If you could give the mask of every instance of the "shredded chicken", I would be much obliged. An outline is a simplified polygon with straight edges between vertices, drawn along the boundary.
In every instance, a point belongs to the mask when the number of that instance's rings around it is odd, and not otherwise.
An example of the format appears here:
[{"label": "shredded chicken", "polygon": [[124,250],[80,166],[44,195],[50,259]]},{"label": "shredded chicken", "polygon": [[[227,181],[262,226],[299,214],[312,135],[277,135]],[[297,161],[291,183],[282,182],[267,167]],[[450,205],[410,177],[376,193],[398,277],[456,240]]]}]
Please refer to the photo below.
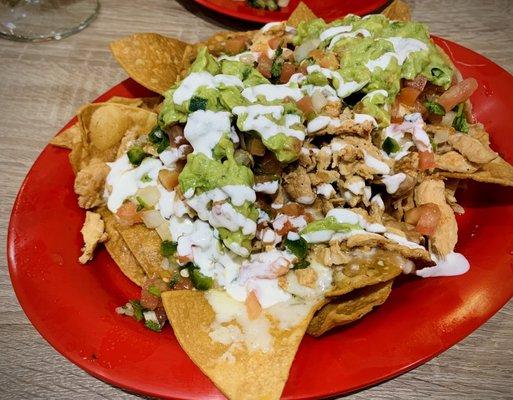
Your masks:
[{"label": "shredded chicken", "polygon": [[484,164],[489,162],[496,158],[498,154],[490,149],[488,146],[483,145],[480,141],[465,134],[458,134],[453,135],[449,137],[448,141],[453,147],[470,161],[476,163],[480,164]]},{"label": "shredded chicken", "polygon": [[75,179],[74,188],[75,192],[78,196],[78,203],[81,208],[89,209],[104,204],[104,200],[102,196],[106,178],[109,172],[109,168],[106,163],[98,159],[93,159],[89,164],[78,172]]},{"label": "shredded chicken", "polygon": [[443,257],[453,251],[457,241],[458,228],[453,209],[449,205],[446,200],[445,187],[443,180],[431,179],[426,179],[415,189],[415,201],[418,206],[428,203],[433,203],[437,205],[442,213],[435,232],[431,237],[430,246],[435,253]]},{"label": "shredded chicken", "polygon": [[86,218],[83,226],[81,230],[84,242],[84,247],[81,249],[83,254],[79,257],[79,261],[83,264],[87,263],[88,261],[92,259],[94,251],[98,243],[101,243],[107,240],[108,236],[105,230],[105,225],[99,213],[88,211],[86,213]]}]

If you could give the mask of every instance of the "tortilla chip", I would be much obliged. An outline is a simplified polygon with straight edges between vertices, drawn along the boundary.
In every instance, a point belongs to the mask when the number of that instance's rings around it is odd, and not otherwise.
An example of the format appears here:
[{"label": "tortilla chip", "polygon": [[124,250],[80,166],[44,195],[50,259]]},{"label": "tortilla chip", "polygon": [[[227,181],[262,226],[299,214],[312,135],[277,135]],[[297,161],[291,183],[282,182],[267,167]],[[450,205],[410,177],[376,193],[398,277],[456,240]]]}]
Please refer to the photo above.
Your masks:
[{"label": "tortilla chip", "polygon": [[382,11],[382,14],[386,16],[389,20],[407,21],[411,21],[411,10],[409,5],[405,2],[401,0],[394,0],[391,4]]},{"label": "tortilla chip", "polygon": [[287,21],[287,25],[294,27],[296,27],[302,22],[307,22],[312,20],[318,18],[308,6],[304,2],[300,2],[295,9],[290,15]]},{"label": "tortilla chip", "polygon": [[91,159],[95,158],[107,162],[113,161],[116,157],[117,151],[123,137],[128,133],[132,133],[137,137],[148,133],[157,123],[157,114],[138,108],[115,103],[96,103],[87,105],[81,108],[78,113],[78,120],[82,134],[82,140],[80,149],[77,149],[77,155],[70,155],[70,160],[75,168],[79,169],[88,164]]},{"label": "tortilla chip", "polygon": [[117,229],[118,225],[114,215],[107,209],[102,207],[96,211],[101,215],[103,220],[105,223],[105,231],[107,232],[109,239],[104,244],[111,257],[126,277],[141,287],[146,279],[146,274],[137,260],[131,252]]},{"label": "tortilla chip", "polygon": [[[402,270],[398,263],[388,257],[388,254],[393,255],[394,253],[379,249],[376,251],[381,252],[381,256],[376,257],[368,263],[363,262],[358,264],[358,269],[354,270],[350,264],[343,266],[334,267],[333,274],[333,288],[325,295],[328,297],[340,296],[363,287],[389,281],[402,273]],[[379,260],[374,262],[377,257]]]},{"label": "tortilla chip", "polygon": [[310,322],[307,331],[308,334],[317,337],[323,334],[332,328],[350,323],[359,319],[371,311],[375,307],[383,304],[391,292],[393,280],[390,281],[368,286],[336,299],[322,307],[314,316]]},{"label": "tortilla chip", "polygon": [[159,277],[167,281],[172,277],[171,271],[162,268],[162,264],[164,258],[161,253],[160,246],[162,241],[156,231],[148,228],[142,224],[136,224],[129,227],[123,227],[118,224],[117,229],[121,236],[136,259],[149,278]]},{"label": "tortilla chip", "polygon": [[63,148],[67,149],[72,150],[75,145],[81,141],[81,132],[78,123],[76,123],[56,136],[51,139],[50,144]]},{"label": "tortilla chip", "polygon": [[[209,335],[210,325],[215,321],[215,314],[205,296],[205,292],[181,290],[162,293],[162,299],[167,315],[174,330],[175,335],[181,346],[193,361],[229,399],[279,399],[288,376],[290,367],[315,308],[310,313],[306,318],[297,325],[289,330],[279,330],[275,327],[270,329],[274,344],[271,351],[265,352],[259,350],[249,351],[245,345],[241,345],[233,350],[233,344],[227,345],[213,341]],[[235,330],[237,325],[230,324]]]},{"label": "tortilla chip", "polygon": [[111,51],[118,62],[129,76],[143,86],[155,92],[162,94],[170,88],[180,76],[183,70],[189,68],[191,56],[195,54],[195,46],[189,44],[176,39],[167,37],[154,33],[139,33],[121,39],[110,44]]},{"label": "tortilla chip", "polygon": [[215,56],[218,56],[222,54],[226,53],[226,41],[233,38],[245,38],[247,45],[252,41],[253,37],[258,31],[249,31],[237,32],[227,31],[223,31],[215,34],[210,37],[205,41],[201,42],[196,45],[199,47],[206,46],[209,52]]},{"label": "tortilla chip", "polygon": [[472,173],[442,172],[439,174],[447,178],[470,179],[478,182],[498,184],[505,186],[513,186],[513,166],[500,157],[498,157],[487,164],[481,166],[480,170]]}]

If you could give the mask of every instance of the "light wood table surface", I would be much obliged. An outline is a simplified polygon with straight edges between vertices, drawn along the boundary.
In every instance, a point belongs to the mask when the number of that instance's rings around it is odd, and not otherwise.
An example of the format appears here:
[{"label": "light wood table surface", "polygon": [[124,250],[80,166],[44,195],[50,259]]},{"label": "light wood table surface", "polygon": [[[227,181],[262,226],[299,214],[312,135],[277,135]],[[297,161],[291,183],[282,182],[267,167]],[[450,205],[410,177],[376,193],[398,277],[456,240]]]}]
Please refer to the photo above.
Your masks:
[{"label": "light wood table surface", "polygon": [[[5,244],[7,227],[12,205],[20,185],[30,166],[51,137],[69,120],[80,105],[93,99],[125,78],[125,74],[115,63],[108,50],[108,42],[135,32],[157,32],[194,42],[222,29],[248,29],[254,26],[219,16],[197,6],[192,1],[150,0],[127,1],[121,0],[103,0],[99,17],[81,33],[60,41],[35,44],[18,43],[0,40],[0,239]],[[355,399],[415,399],[420,398],[513,399],[513,302],[509,302],[499,313],[465,340],[426,364],[397,378],[349,396]],[[0,399],[38,398],[57,399],[89,399],[102,398],[133,399],[137,397],[93,378],[58,354],[42,339],[26,318],[14,295],[8,275],[4,244],[0,246]],[[513,73],[513,1],[446,0],[442,1],[411,1],[415,18],[429,24],[432,32],[458,42],[487,56]]]}]

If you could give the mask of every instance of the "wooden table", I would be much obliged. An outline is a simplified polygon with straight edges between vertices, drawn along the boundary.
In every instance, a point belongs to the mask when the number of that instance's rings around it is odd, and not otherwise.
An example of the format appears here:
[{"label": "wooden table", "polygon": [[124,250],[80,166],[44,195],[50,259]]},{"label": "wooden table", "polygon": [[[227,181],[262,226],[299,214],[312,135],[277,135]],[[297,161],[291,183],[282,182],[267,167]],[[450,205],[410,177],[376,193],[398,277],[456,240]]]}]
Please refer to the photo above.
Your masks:
[{"label": "wooden table", "polygon": [[[241,29],[254,27],[243,22],[233,21],[207,11],[188,1],[140,0],[136,1],[104,0],[99,17],[85,31],[61,41],[36,44],[25,44],[0,40],[0,170],[1,178],[0,199],[0,236],[4,243],[11,208],[21,182],[32,163],[51,137],[69,120],[80,105],[94,99],[126,76],[110,55],[107,44],[111,41],[134,32],[158,32],[193,42],[204,38],[213,32],[226,28]],[[469,337],[432,361],[393,380],[354,394],[349,398],[374,399],[459,398],[492,399],[513,398],[513,301]],[[80,398],[115,398],[132,399],[136,397],[93,378],[55,352],[38,334],[22,312],[14,295],[8,276],[4,246],[2,246],[0,276],[0,398],[48,398],[57,399]],[[481,0],[425,1],[412,1],[415,18],[429,24],[432,32],[458,42],[483,54],[513,73],[513,2],[506,0],[489,2]]]}]

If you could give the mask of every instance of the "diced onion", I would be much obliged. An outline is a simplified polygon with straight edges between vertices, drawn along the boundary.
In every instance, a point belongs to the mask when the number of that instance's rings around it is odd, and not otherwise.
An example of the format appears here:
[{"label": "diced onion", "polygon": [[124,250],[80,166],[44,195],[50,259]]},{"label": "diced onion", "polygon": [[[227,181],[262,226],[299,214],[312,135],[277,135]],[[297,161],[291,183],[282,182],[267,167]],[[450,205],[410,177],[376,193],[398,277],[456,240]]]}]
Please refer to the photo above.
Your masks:
[{"label": "diced onion", "polygon": [[316,113],[319,113],[322,109],[327,103],[328,102],[326,98],[322,93],[321,91],[317,90],[316,90],[311,97],[313,107]]},{"label": "diced onion", "polygon": [[311,51],[316,49],[319,45],[321,41],[317,38],[315,38],[306,41],[299,46],[295,48],[294,53],[294,57],[297,62],[301,62],[302,60],[306,59]]},{"label": "diced onion", "polygon": [[160,192],[156,186],[148,186],[138,190],[136,194],[136,197],[138,197],[143,201],[146,206],[152,207],[156,205],[160,198]]},{"label": "diced onion", "polygon": [[165,222],[155,228],[157,233],[163,241],[165,240],[169,240],[169,241],[173,240],[169,227],[169,223]]},{"label": "diced onion", "polygon": [[445,126],[452,126],[452,124],[456,114],[452,111],[450,111],[446,113],[442,118],[441,124]]},{"label": "diced onion", "polygon": [[252,53],[248,53],[240,56],[239,60],[243,63],[245,64],[252,65],[256,60],[253,54]]},{"label": "diced onion", "polygon": [[148,211],[143,211],[140,213],[143,221],[146,226],[150,229],[154,229],[158,227],[166,222],[158,210],[146,210]]},{"label": "diced onion", "polygon": [[437,144],[439,144],[447,142],[449,135],[450,134],[446,131],[440,131],[442,130],[435,132],[433,139],[433,141]]}]

